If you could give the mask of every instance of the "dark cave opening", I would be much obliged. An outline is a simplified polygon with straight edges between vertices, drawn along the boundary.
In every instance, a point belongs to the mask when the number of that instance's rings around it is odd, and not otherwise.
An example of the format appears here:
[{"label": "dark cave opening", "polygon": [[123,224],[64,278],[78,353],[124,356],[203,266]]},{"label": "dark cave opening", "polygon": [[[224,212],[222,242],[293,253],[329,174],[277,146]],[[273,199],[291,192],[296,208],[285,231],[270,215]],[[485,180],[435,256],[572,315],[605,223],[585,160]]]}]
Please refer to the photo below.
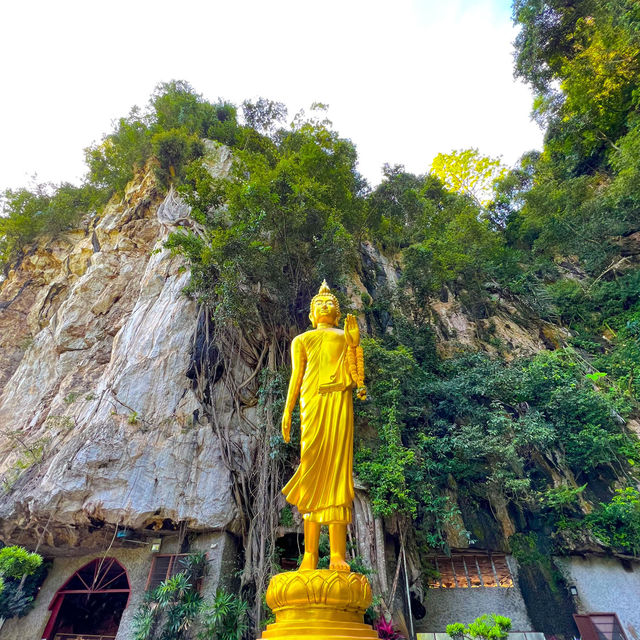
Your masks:
[{"label": "dark cave opening", "polygon": [[83,634],[116,636],[122,615],[127,604],[129,593],[81,593],[79,594],[65,594],[62,604],[58,613],[54,630],[54,639],[60,634]]}]

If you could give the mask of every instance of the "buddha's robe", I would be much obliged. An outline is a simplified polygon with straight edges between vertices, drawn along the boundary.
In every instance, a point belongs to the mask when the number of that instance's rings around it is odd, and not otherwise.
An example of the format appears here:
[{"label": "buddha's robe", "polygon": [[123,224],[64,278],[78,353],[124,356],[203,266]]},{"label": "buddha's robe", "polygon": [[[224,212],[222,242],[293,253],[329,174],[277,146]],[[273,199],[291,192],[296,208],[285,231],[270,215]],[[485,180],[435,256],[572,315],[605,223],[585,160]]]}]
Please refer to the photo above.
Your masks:
[{"label": "buddha's robe", "polygon": [[354,495],[353,476],[353,406],[352,391],[354,384],[348,371],[346,359],[347,347],[343,331],[335,328],[322,328],[309,331],[296,337],[292,344],[292,358],[295,371],[297,363],[304,372],[300,389],[301,437],[300,463],[292,478],[282,490],[288,502],[295,505],[303,516],[311,521],[325,524],[350,522]]}]

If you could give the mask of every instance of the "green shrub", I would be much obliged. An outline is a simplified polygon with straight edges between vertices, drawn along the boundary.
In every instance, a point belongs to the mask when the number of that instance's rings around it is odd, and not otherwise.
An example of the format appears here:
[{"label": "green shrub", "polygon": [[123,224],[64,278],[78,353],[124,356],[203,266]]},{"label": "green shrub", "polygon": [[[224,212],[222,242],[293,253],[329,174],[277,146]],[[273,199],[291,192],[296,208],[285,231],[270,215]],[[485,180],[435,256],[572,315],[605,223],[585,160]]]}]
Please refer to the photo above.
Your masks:
[{"label": "green shrub", "polygon": [[207,101],[187,82],[183,80],[174,80],[157,85],[150,99],[147,111],[150,124],[153,133],[178,129],[200,138],[210,138],[231,146],[234,144],[234,137],[239,129],[237,122],[237,110],[232,104],[223,102],[213,103]]},{"label": "green shrub", "polygon": [[168,638],[172,640],[181,640],[197,622],[204,608],[204,601],[197,589],[197,584],[207,573],[208,565],[205,552],[194,552],[182,560],[184,570],[165,580],[155,589],[146,593],[143,602],[135,612],[133,620],[134,640],[158,640]]},{"label": "green shrub", "polygon": [[606,545],[618,551],[640,555],[640,494],[636,488],[628,487],[624,489],[618,489],[610,502],[602,504],[587,517],[587,521],[593,533]]},{"label": "green shrub", "polygon": [[0,219],[0,265],[14,259],[25,246],[43,234],[53,237],[76,226],[83,215],[93,211],[98,197],[96,189],[88,185],[77,187],[68,183],[63,183],[57,186],[40,184],[33,189],[6,190],[1,196],[2,208]]},{"label": "green shrub", "polygon": [[171,183],[182,181],[187,163],[203,155],[205,146],[197,136],[187,134],[184,130],[174,129],[157,133],[151,138],[152,153],[159,163],[155,168],[155,174],[161,184],[167,188]]},{"label": "green shrub", "polygon": [[239,597],[218,588],[212,601],[204,610],[202,616],[202,629],[198,635],[199,640],[240,640],[248,629],[248,603]]},{"label": "green shrub", "polygon": [[23,616],[31,610],[39,589],[47,574],[49,565],[43,562],[42,557],[36,553],[29,552],[20,546],[9,546],[0,549],[0,618],[6,619]]},{"label": "green shrub", "polygon": [[428,372],[418,365],[405,345],[364,340],[369,400],[356,408],[356,473],[369,484],[375,512],[387,516],[401,512],[413,517],[417,536],[431,547],[441,544],[444,521],[456,522],[456,509],[441,492],[454,479],[459,490],[478,496],[499,492],[507,499],[545,514],[552,526],[561,526],[569,518],[576,526],[587,529],[577,496],[587,487],[553,488],[537,472],[540,456],[552,458],[556,463],[567,467],[588,486],[592,470],[605,467],[631,470],[640,459],[638,441],[624,430],[621,420],[630,407],[617,390],[595,388],[581,359],[570,349],[542,353],[508,363],[479,353],[464,354],[441,363],[437,369]]},{"label": "green shrub", "polygon": [[133,178],[136,170],[142,169],[151,155],[151,130],[148,117],[140,112],[138,108],[134,106],[128,117],[119,119],[114,131],[103,138],[100,143],[95,143],[85,149],[85,159],[88,169],[87,179],[89,183],[102,191],[104,203],[114,193],[123,194],[126,186]]},{"label": "green shrub", "polygon": [[398,512],[415,518],[417,512],[416,494],[408,487],[408,469],[414,463],[415,451],[404,446],[401,435],[410,409],[411,396],[407,393],[409,386],[416,383],[420,372],[410,351],[402,345],[393,350],[385,349],[380,341],[364,339],[362,343],[365,354],[366,377],[368,381],[368,400],[363,407],[358,407],[358,420],[367,424],[375,429],[376,437],[372,448],[365,446],[357,448],[355,466],[357,475],[369,485],[374,513],[386,517]]},{"label": "green shrub", "polygon": [[508,633],[511,628],[511,620],[507,617],[495,614],[487,615],[486,614],[477,618],[466,626],[462,623],[455,623],[447,625],[446,630],[448,635],[455,640],[461,640],[465,639],[476,640],[503,640],[508,637]]},{"label": "green shrub", "polygon": [[35,553],[29,552],[23,548],[18,546],[9,546],[0,549],[0,576],[12,578],[21,578],[25,575],[32,575],[41,565],[43,560],[41,556]]},{"label": "green shrub", "polygon": [[623,320],[623,315],[626,320],[625,324],[620,328],[613,339],[612,350],[595,356],[593,364],[606,371],[620,390],[636,400],[640,400],[640,311],[634,311],[627,314],[621,314],[617,320]]}]

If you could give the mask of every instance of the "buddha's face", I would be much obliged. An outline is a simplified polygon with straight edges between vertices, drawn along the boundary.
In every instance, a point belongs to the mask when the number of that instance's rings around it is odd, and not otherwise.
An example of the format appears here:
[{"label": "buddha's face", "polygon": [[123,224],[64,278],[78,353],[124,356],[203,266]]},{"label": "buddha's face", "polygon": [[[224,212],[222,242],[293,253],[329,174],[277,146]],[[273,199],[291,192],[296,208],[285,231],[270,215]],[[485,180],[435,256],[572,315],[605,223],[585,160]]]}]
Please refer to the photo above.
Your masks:
[{"label": "buddha's face", "polygon": [[320,295],[314,300],[311,314],[311,318],[313,326],[323,323],[334,325],[337,325],[339,314],[338,308],[332,297],[327,295]]}]

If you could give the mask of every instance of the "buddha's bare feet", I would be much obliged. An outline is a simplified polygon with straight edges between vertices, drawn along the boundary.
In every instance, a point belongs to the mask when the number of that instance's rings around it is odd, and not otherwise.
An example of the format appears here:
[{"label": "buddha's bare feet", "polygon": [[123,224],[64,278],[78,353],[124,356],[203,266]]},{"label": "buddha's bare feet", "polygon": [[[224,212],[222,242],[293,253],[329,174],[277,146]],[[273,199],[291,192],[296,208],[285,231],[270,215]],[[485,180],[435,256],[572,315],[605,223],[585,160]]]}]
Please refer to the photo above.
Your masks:
[{"label": "buddha's bare feet", "polygon": [[317,568],[318,560],[318,554],[316,553],[305,552],[299,570],[314,570]]},{"label": "buddha's bare feet", "polygon": [[343,556],[336,554],[332,553],[330,557],[330,564],[329,566],[330,570],[350,572],[350,567]]}]

